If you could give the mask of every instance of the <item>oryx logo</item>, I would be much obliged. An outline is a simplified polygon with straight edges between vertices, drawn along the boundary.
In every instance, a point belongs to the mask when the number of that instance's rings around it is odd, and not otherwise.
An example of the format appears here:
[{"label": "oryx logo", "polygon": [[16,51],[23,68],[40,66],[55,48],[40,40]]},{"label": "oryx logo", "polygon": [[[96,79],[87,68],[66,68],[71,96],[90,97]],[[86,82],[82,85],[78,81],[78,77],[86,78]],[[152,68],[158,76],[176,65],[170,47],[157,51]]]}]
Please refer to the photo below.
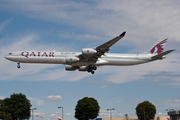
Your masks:
[{"label": "oryx logo", "polygon": [[162,41],[153,47],[150,52],[153,54],[157,54],[155,53],[159,54],[163,52],[165,44],[167,41],[167,39],[166,39]]}]

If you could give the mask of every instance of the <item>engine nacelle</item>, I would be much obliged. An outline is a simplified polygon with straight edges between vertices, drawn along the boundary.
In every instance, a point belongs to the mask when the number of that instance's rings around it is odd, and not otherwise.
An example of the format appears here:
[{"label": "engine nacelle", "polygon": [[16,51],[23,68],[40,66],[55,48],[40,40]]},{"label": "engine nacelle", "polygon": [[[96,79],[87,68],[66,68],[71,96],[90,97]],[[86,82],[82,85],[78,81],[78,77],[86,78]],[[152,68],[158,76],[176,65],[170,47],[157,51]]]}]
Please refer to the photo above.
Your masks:
[{"label": "engine nacelle", "polygon": [[82,50],[82,54],[85,55],[89,56],[94,55],[98,52],[94,49],[92,48],[83,48]]},{"label": "engine nacelle", "polygon": [[77,66],[65,65],[66,72],[67,71],[74,71],[80,67]]},{"label": "engine nacelle", "polygon": [[89,69],[89,67],[87,66],[81,66],[79,69],[79,71],[88,71]]},{"label": "engine nacelle", "polygon": [[65,59],[66,63],[75,63],[79,62],[80,59],[77,57],[66,57]]}]

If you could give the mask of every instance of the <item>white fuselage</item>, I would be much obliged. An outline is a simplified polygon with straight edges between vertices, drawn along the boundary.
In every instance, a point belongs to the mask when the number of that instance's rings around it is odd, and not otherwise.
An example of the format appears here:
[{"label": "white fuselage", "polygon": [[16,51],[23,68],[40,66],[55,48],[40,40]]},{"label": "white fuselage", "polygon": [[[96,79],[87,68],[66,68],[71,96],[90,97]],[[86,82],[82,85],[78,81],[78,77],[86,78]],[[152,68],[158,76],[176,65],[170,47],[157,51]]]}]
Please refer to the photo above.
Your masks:
[{"label": "white fuselage", "polygon": [[[85,66],[91,64],[90,62],[85,62],[81,61],[75,62],[70,63],[66,61],[66,58],[74,57],[78,57],[78,56],[83,53],[79,52],[64,52],[46,51],[19,51],[21,52],[17,52],[9,53],[9,55],[6,55],[5,58],[11,61],[17,62],[20,63],[36,63],[55,64],[63,64],[77,66]],[[135,65],[149,62],[154,60],[150,57],[154,56],[151,54],[121,54],[109,53],[104,54],[106,55],[102,55],[96,62],[92,63],[97,66],[108,65],[120,66],[124,66]]]}]

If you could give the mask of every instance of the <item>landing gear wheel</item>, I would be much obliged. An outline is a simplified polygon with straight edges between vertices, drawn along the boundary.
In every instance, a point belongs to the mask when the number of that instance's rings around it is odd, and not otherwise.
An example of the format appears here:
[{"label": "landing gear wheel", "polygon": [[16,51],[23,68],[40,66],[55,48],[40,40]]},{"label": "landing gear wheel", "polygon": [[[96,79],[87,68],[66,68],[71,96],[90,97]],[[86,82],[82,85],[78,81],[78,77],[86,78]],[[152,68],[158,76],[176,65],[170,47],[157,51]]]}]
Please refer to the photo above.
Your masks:
[{"label": "landing gear wheel", "polygon": [[96,66],[91,64],[89,67],[89,69],[93,70],[97,70],[97,67]]},{"label": "landing gear wheel", "polygon": [[92,71],[90,72],[93,74],[96,72]]},{"label": "landing gear wheel", "polygon": [[91,72],[93,74],[96,72],[93,70],[97,70],[97,67],[94,65],[93,64],[89,65],[88,73],[89,72]]},{"label": "landing gear wheel", "polygon": [[97,70],[97,67],[95,66],[92,67],[94,68],[92,69]]},{"label": "landing gear wheel", "polygon": [[16,63],[18,64],[17,67],[18,68],[20,68],[20,63]]}]

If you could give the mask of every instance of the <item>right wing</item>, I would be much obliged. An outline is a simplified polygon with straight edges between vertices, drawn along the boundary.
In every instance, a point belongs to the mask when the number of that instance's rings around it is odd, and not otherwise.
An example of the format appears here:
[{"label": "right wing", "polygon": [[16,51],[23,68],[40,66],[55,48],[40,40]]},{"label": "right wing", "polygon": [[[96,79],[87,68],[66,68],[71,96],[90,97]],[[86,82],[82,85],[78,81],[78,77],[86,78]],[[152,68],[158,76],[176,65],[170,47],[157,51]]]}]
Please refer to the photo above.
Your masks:
[{"label": "right wing", "polygon": [[109,51],[111,46],[121,39],[121,38],[125,36],[126,31],[123,32],[123,33],[109,41],[95,48],[99,56],[104,55],[104,53],[108,52]]},{"label": "right wing", "polygon": [[125,31],[118,36],[103,44],[97,47],[93,48],[86,48],[82,49],[82,54],[80,55],[79,56],[81,62],[93,61],[95,63],[98,59],[99,58],[111,49],[109,48],[118,41],[123,37],[124,37],[126,32]]}]

